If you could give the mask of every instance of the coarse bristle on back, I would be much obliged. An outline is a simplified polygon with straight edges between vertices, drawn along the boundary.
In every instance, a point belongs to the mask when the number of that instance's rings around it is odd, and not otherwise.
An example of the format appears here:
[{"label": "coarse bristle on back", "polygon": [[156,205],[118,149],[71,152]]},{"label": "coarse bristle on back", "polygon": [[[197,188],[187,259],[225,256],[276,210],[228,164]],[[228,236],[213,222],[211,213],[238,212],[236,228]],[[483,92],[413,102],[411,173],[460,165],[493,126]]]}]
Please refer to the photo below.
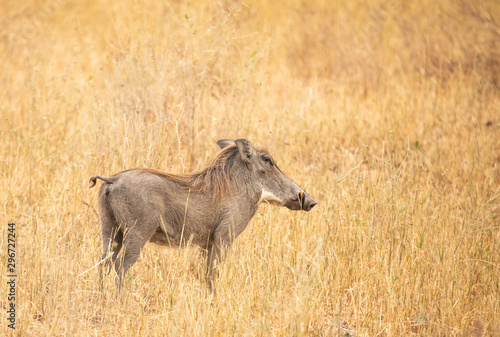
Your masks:
[{"label": "coarse bristle on back", "polygon": [[187,189],[193,192],[206,193],[211,194],[214,199],[224,199],[228,194],[231,181],[230,169],[239,155],[237,147],[234,145],[225,148],[220,151],[212,158],[208,161],[204,167],[197,171],[191,173],[181,174],[173,174],[150,169],[140,169],[140,172],[147,172],[163,176],[178,183],[182,188]]}]

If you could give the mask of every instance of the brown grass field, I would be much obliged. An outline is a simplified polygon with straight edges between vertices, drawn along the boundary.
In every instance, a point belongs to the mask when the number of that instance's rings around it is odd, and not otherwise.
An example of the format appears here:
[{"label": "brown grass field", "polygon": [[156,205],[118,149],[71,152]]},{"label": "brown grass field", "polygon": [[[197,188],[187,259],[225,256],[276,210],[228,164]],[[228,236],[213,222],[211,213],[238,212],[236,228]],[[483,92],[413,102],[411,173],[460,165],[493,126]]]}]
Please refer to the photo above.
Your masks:
[{"label": "brown grass field", "polygon": [[[0,335],[33,336],[455,336],[500,336],[500,3],[496,1],[310,1],[138,1],[8,0],[0,2],[0,137],[1,299],[2,308]],[[114,280],[107,277],[103,294],[99,291],[98,266],[102,254],[98,210],[98,189],[88,189],[88,178],[97,174],[110,175],[130,167],[148,167],[176,173],[197,170],[218,151],[215,142],[221,138],[244,138],[269,150],[282,170],[320,202],[310,213],[263,205],[237,241],[219,273],[217,298],[210,298],[204,281],[203,260],[198,248],[161,248],[149,243],[127,275],[123,295],[116,298]],[[17,287],[15,292],[16,330],[8,328],[8,222],[15,222]]]}]

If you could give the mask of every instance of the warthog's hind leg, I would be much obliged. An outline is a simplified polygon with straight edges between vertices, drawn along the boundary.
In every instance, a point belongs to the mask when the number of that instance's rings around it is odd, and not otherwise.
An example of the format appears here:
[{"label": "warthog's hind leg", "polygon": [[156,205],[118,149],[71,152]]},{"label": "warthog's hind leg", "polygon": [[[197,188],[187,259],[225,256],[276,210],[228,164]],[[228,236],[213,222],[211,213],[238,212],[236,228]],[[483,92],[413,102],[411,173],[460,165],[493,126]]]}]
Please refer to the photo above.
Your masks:
[{"label": "warthog's hind leg", "polygon": [[119,288],[121,288],[124,280],[124,276],[128,270],[138,259],[142,249],[154,233],[156,229],[156,227],[152,225],[147,225],[150,223],[145,221],[141,223],[141,228],[134,225],[128,227],[123,236],[123,248],[119,254],[118,257],[114,263],[116,271],[118,275],[119,284]]},{"label": "warthog's hind leg", "polygon": [[[123,243],[123,233],[113,214],[105,201],[100,206],[102,229],[102,239],[103,251],[102,260],[100,267],[100,283],[101,291],[103,288],[103,282],[104,274],[108,274],[112,266],[115,262]],[[110,252],[112,256],[109,256]]]}]

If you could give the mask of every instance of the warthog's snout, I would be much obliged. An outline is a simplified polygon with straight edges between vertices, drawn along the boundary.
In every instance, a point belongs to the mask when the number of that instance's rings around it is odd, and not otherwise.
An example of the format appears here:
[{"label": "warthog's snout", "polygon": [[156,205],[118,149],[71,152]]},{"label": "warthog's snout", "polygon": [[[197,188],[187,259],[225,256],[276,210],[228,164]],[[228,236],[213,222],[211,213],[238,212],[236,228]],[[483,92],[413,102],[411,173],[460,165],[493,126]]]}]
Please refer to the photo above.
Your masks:
[{"label": "warthog's snout", "polygon": [[285,204],[286,207],[292,210],[299,210],[310,211],[317,203],[317,201],[310,197],[306,192],[302,191],[300,191],[289,202]]},{"label": "warthog's snout", "polygon": [[301,204],[302,204],[302,210],[306,211],[310,211],[317,203],[317,201],[310,197],[307,193],[303,192],[302,193],[302,200],[303,200]]}]

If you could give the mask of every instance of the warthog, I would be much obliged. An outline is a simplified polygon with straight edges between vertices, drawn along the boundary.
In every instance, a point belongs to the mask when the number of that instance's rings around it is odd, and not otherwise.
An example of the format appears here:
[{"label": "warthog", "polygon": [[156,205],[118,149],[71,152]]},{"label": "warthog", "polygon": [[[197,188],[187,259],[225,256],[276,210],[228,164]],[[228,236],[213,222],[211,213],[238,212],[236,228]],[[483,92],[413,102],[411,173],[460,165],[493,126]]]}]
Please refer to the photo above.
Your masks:
[{"label": "warthog", "polygon": [[212,290],[214,260],[220,264],[223,250],[229,247],[233,241],[245,228],[256,212],[259,204],[263,202],[287,207],[292,210],[301,210],[310,211],[317,203],[304,190],[282,173],[269,154],[265,151],[254,149],[247,139],[229,140],[225,139],[216,142],[222,150],[199,171],[188,174],[177,175],[141,168],[126,170],[111,177],[107,177],[98,175],[90,179],[90,187],[94,186],[98,178],[105,182],[101,187],[99,199],[99,209],[102,225],[103,259],[110,258],[117,272],[121,286],[124,274],[137,261],[141,250],[148,241],[161,245],[179,246],[190,242],[203,248],[207,258],[207,280]]}]

